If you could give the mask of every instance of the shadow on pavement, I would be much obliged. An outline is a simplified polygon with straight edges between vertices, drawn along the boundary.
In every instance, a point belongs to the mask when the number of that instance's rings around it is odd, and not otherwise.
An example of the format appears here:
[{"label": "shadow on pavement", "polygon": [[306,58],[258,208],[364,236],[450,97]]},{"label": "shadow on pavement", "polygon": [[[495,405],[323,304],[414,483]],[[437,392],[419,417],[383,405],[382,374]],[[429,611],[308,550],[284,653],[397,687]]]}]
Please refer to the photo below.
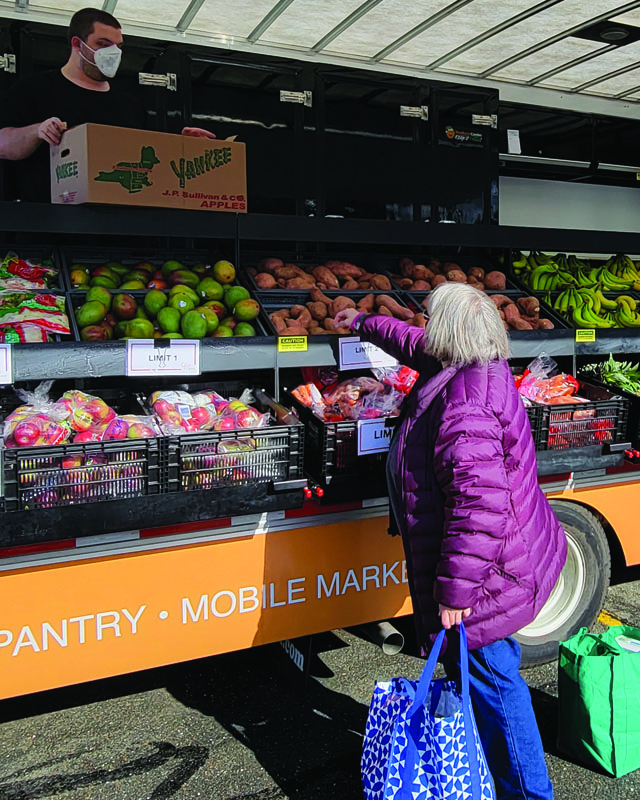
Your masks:
[{"label": "shadow on pavement", "polygon": [[368,709],[348,696],[328,690],[315,680],[309,680],[305,688],[303,677],[277,644],[217,657],[206,664],[185,665],[178,682],[169,682],[166,688],[179,702],[213,718],[244,746],[250,749],[281,790],[281,795],[268,790],[254,794],[243,794],[223,800],[270,800],[286,796],[289,800],[324,800],[329,797],[345,800],[362,800],[359,768],[362,740]]}]

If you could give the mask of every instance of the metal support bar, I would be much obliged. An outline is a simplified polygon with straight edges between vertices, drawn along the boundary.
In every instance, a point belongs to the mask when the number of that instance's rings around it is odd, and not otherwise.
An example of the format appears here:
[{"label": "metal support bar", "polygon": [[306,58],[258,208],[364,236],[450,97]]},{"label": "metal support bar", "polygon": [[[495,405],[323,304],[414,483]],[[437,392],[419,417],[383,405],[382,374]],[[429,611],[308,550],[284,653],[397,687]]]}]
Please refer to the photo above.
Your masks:
[{"label": "metal support bar", "polygon": [[202,6],[205,0],[191,0],[191,1],[176,26],[177,30],[181,32],[186,31]]},{"label": "metal support bar", "polygon": [[282,15],[287,8],[291,5],[294,0],[280,0],[260,22],[248,36],[247,39],[250,42],[256,42],[268,28],[274,23],[276,19]]},{"label": "metal support bar", "polygon": [[636,61],[631,64],[586,82],[572,89],[572,91],[579,92],[584,90],[592,86],[614,78],[631,71],[638,69],[638,62]]},{"label": "metal support bar", "polygon": [[118,0],[104,0],[102,10],[108,13],[113,14],[115,10]]},{"label": "metal support bar", "polygon": [[585,28],[598,23],[623,14],[640,7],[640,0],[634,0],[634,1],[610,10],[595,17],[580,23],[560,33],[546,39],[502,61],[481,73],[478,77],[483,79],[527,57],[580,31]]},{"label": "metal support bar", "polygon": [[366,0],[361,5],[331,30],[323,37],[311,48],[313,52],[318,52],[325,48],[328,44],[342,34],[348,28],[361,18],[373,8],[381,3],[383,0]]},{"label": "metal support bar", "polygon": [[427,69],[436,69],[444,64],[492,37],[550,7],[564,1],[562,0],[542,0],[544,1],[508,19],[466,42],[427,65]]},{"label": "metal support bar", "polygon": [[456,0],[453,3],[431,16],[412,29],[395,40],[373,56],[373,61],[377,62],[386,58],[387,56],[439,22],[474,1],[472,0]]},{"label": "metal support bar", "polygon": [[611,50],[616,49],[617,45],[608,45],[593,52],[583,55],[550,70],[527,82],[527,85],[533,86],[575,66],[582,64]]}]

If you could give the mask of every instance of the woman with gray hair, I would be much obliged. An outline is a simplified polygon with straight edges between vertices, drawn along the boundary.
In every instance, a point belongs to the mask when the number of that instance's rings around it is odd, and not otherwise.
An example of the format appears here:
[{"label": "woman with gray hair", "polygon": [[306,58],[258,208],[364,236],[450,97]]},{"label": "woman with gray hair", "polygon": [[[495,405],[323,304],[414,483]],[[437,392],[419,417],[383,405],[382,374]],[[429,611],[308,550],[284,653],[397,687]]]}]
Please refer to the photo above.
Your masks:
[{"label": "woman with gray hair", "polygon": [[470,649],[470,685],[480,735],[499,800],[550,800],[553,795],[528,688],[519,673],[520,649],[512,635],[535,619],[558,579],[566,558],[566,537],[537,483],[537,462],[528,417],[508,366],[508,338],[498,311],[487,296],[468,285],[449,283],[439,286],[430,297],[426,331],[382,315],[364,315],[350,309],[337,314],[336,326],[348,326],[364,340],[374,344],[421,374],[407,399],[389,453],[387,471],[390,501],[390,532],[402,534],[417,634],[424,655],[443,625],[447,630],[447,646],[442,659],[448,674],[455,677],[460,664],[456,628],[464,618]]}]

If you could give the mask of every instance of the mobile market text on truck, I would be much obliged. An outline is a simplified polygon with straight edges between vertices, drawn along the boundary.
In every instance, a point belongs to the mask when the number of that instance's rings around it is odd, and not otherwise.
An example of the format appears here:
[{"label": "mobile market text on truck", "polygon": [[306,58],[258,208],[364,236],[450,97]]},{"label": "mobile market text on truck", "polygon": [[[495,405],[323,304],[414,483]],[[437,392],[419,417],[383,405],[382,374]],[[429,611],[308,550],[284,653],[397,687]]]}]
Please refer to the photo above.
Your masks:
[{"label": "mobile market text on truck", "polygon": [[[509,10],[494,8],[480,24],[474,15],[481,0],[450,6],[429,17],[409,3],[391,17],[381,2],[323,12],[304,0],[265,10],[237,3],[223,14],[211,2],[164,4],[142,24],[121,11],[128,47],[118,80],[141,97],[154,130],[173,134],[192,123],[212,128],[220,140],[236,136],[246,147],[248,198],[207,190],[224,209],[149,208],[112,205],[35,205],[15,202],[17,165],[4,163],[1,177],[0,248],[36,262],[52,259],[62,280],[49,290],[62,302],[76,333],[40,343],[6,343],[1,347],[2,419],[19,404],[12,387],[34,390],[40,381],[56,378],[55,386],[102,396],[115,407],[171,385],[239,392],[241,385],[262,386],[260,405],[273,424],[261,431],[271,473],[236,451],[224,481],[211,481],[210,449],[229,441],[223,433],[3,449],[0,479],[0,699],[411,613],[401,542],[388,536],[382,453],[357,456],[357,423],[323,423],[300,408],[297,421],[288,390],[301,382],[301,368],[341,366],[337,335],[279,336],[269,314],[300,301],[299,290],[262,291],[249,270],[269,255],[302,266],[338,259],[387,277],[398,304],[419,310],[423,296],[392,278],[403,256],[505,272],[506,297],[536,296],[553,329],[511,331],[514,371],[547,352],[565,372],[579,375],[586,364],[640,352],[636,329],[617,327],[622,314],[634,321],[634,278],[627,279],[621,308],[622,278],[615,275],[601,289],[606,305],[596,311],[579,281],[617,253],[640,254],[635,150],[640,112],[637,75],[624,43],[637,39],[632,2],[594,16],[573,7],[571,30],[562,21],[567,0],[540,12],[537,6],[508,19]],[[634,523],[640,475],[632,449],[640,444],[638,399],[596,387],[582,416],[553,417],[554,407],[535,408],[531,416],[539,450],[540,480],[568,534],[569,554],[564,573],[537,621],[519,634],[526,661],[552,659],[559,640],[597,618],[609,580],[611,564],[640,564],[640,546]],[[83,300],[71,278],[73,265],[195,263],[203,260],[235,263],[238,279],[261,307],[254,336],[186,341],[182,375],[135,377],[136,366],[150,355],[116,339],[82,341],[76,321]],[[63,62],[67,11],[4,5],[0,14],[0,93],[18,76]],[[540,251],[579,254],[578,267],[546,262]],[[584,301],[593,327],[577,324],[570,309]],[[172,341],[159,338],[151,355],[178,353]],[[551,276],[544,286],[531,277],[539,267]],[[305,497],[308,477],[316,494]],[[189,456],[190,441],[202,450]]]}]

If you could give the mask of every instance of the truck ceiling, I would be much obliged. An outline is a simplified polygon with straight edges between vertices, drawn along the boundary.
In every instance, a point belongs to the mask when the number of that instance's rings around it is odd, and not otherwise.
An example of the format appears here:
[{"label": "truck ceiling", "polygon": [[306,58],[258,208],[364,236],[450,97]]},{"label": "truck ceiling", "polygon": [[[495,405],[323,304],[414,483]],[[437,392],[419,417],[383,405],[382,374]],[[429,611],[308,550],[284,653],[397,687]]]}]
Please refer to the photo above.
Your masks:
[{"label": "truck ceiling", "polygon": [[[103,8],[115,14],[128,34],[166,41],[285,57],[325,64],[329,63],[473,86],[498,87],[502,101],[640,119],[640,0],[624,3],[609,0],[501,0],[325,0],[175,0],[103,0]],[[88,4],[86,0],[0,0],[0,17],[66,25],[72,13]]]}]

